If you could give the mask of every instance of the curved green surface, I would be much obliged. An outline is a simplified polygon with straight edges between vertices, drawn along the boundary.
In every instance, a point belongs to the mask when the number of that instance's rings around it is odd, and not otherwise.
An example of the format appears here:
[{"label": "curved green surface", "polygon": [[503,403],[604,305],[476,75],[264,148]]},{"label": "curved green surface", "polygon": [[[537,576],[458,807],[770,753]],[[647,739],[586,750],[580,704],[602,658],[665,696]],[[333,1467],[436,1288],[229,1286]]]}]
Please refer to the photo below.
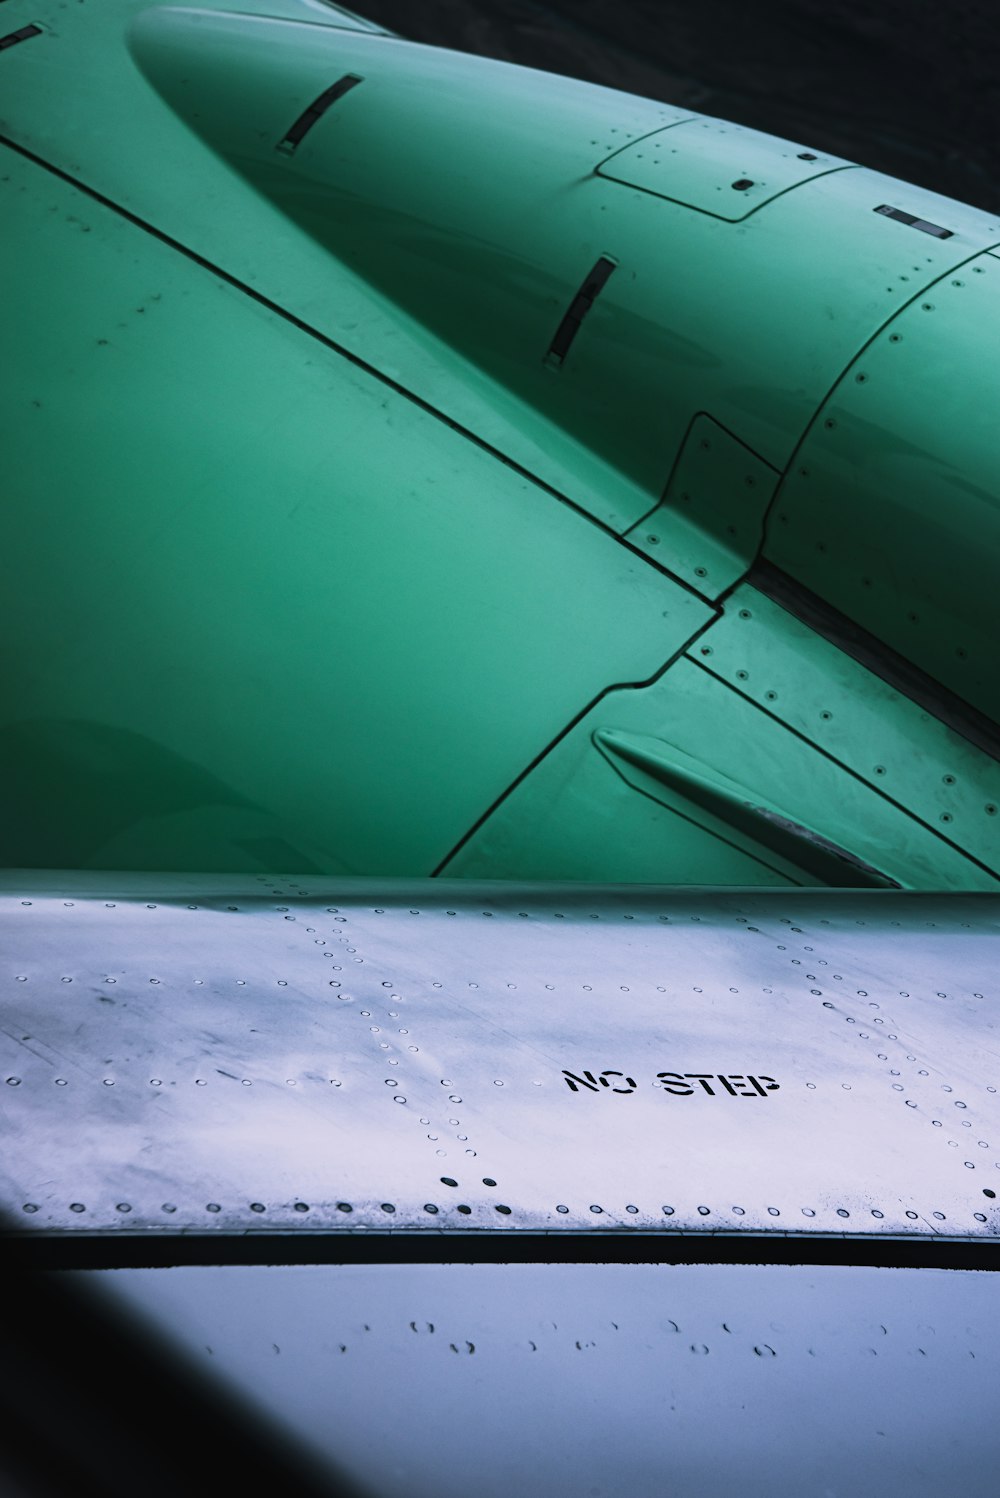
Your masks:
[{"label": "curved green surface", "polygon": [[[4,314],[1,626],[7,649],[0,731],[4,791],[0,859],[35,866],[485,875],[693,882],[895,882],[908,887],[992,888],[1000,862],[993,651],[1000,483],[996,468],[998,225],[973,209],[758,133],[542,73],[408,44],[312,0],[285,0],[266,15],[110,0],[98,10],[10,0],[10,29],[34,19],[42,33],[0,53]],[[763,557],[794,578],[804,601],[797,618],[753,587]],[[359,79],[289,148],[289,131],[316,100],[346,75]],[[602,256],[615,268],[581,315],[578,290]],[[577,335],[556,361],[546,353],[573,305]]]},{"label": "curved green surface", "polygon": [[1000,628],[1000,258],[985,253],[941,281],[899,315],[860,354],[824,403],[781,487],[765,549],[771,559],[994,720],[1000,717],[1000,681],[995,664]]}]

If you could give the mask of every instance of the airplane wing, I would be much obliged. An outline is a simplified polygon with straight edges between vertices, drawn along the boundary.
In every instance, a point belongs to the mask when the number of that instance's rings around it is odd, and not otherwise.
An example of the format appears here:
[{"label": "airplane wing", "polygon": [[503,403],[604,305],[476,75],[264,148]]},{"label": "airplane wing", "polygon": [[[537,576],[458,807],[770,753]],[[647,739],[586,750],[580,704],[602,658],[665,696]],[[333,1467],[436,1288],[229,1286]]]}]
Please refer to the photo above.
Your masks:
[{"label": "airplane wing", "polygon": [[[2,1246],[24,1277],[1,1402],[43,1449],[46,1356],[63,1368],[59,1491],[79,1491],[69,1448],[103,1430],[138,1462],[188,1420],[184,1373],[144,1401],[142,1361],[216,1370],[295,1442],[363,1491],[663,1493],[666,1478],[695,1492],[993,1491],[996,1329],[990,1276],[996,1260],[994,984],[1000,844],[996,672],[998,226],[988,215],[801,146],[646,100],[402,41],[321,0],[181,6],[8,0],[0,8],[0,190],[4,284],[1,742],[4,886]],[[164,1422],[107,1424],[65,1339],[85,1344],[104,1388],[94,1323],[47,1294],[54,1282],[99,1290],[94,1306],[140,1308],[139,1339],[106,1340],[125,1410],[163,1402]],[[96,1492],[137,1481],[90,1465]]]},{"label": "airplane wing", "polygon": [[685,1469],[701,1494],[741,1474],[747,1492],[817,1491],[816,1468],[873,1486],[903,1465],[914,1493],[938,1491],[946,1473],[972,1493],[988,1493],[996,1438],[987,1410],[996,1378],[995,1269],[999,1076],[992,1037],[999,902],[993,896],[862,891],[692,890],[436,881],[348,881],[25,872],[3,878],[3,1204],[8,1262],[60,1270],[111,1327],[107,1359],[121,1379],[118,1320],[136,1315],[152,1374],[182,1359],[183,1387],[209,1375],[323,1471],[370,1492],[503,1494],[514,1481],[539,1494],[587,1482],[611,1493],[654,1492],[664,1464]]},{"label": "airplane wing", "polygon": [[985,1030],[995,996],[996,897],[833,891],[709,891],[448,881],[333,883],[312,877],[279,884],[205,876],[22,873],[4,876],[7,938],[4,1019],[7,1208],[32,1251],[58,1263],[338,1256],[625,1256],[643,1250],[756,1259],[765,1233],[796,1263],[815,1244],[847,1262],[903,1252],[924,1263],[992,1244],[1000,1160],[993,1132],[1000,1103]]}]

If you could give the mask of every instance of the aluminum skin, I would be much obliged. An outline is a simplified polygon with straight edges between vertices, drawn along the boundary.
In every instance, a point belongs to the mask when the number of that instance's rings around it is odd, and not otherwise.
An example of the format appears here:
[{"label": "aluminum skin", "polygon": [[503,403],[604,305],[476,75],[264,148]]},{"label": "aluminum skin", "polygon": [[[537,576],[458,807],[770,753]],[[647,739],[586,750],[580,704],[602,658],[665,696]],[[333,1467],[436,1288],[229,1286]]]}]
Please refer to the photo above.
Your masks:
[{"label": "aluminum skin", "polygon": [[908,1242],[916,1252],[995,1242],[1000,1171],[1000,1075],[985,1044],[996,1008],[997,900],[989,895],[918,895],[893,891],[697,891],[440,881],[415,883],[239,880],[200,876],[27,873],[3,876],[2,1095],[8,1146],[0,1171],[5,1216],[25,1234],[45,1236],[72,1265],[91,1243],[94,1263],[129,1263],[129,1252],[176,1254],[178,1233],[224,1262],[241,1239],[278,1235],[282,1257],[312,1239],[336,1257],[340,1240],[368,1243],[390,1234],[396,1258],[414,1235],[460,1256],[476,1238],[503,1260],[523,1233],[575,1239],[624,1234],[612,1256],[661,1239],[731,1237],[734,1255],[753,1262],[760,1234],[780,1233],[793,1260],[802,1242],[824,1237],[848,1263],[866,1240]]}]

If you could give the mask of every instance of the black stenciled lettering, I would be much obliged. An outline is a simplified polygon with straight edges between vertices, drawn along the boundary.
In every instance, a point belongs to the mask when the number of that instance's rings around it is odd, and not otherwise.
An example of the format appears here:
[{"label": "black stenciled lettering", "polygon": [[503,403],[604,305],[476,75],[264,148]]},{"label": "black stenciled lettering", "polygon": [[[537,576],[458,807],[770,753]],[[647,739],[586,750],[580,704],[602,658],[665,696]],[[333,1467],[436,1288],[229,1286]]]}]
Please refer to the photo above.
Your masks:
[{"label": "black stenciled lettering", "polygon": [[714,1096],[715,1092],[710,1083],[715,1080],[714,1074],[691,1074],[689,1073],[684,1076],[690,1080],[700,1082],[705,1091],[709,1095]]},{"label": "black stenciled lettering", "polygon": [[[659,1071],[655,1079],[670,1096],[693,1096],[700,1089],[706,1096],[763,1097],[780,1089],[780,1084],[770,1075],[693,1073],[681,1073],[673,1071]],[[562,1074],[570,1090],[577,1092],[583,1090],[598,1092],[602,1089],[623,1095],[637,1092],[639,1084],[633,1076],[617,1069],[607,1068],[596,1074],[589,1069],[577,1074],[563,1068]]]},{"label": "black stenciled lettering", "polygon": [[748,1078],[741,1074],[730,1074],[726,1077],[721,1079],[732,1093],[737,1096],[754,1098],[760,1095],[758,1090],[752,1086]]},{"label": "black stenciled lettering", "polygon": [[663,1083],[664,1090],[675,1096],[691,1096],[694,1090],[684,1079],[683,1074],[668,1072],[659,1072],[656,1077]]},{"label": "black stenciled lettering", "polygon": [[[619,1071],[611,1070],[605,1070],[600,1075],[599,1080],[606,1087],[610,1087],[613,1092],[626,1094],[636,1091],[637,1083],[633,1078]],[[613,1087],[607,1079],[611,1077],[621,1077],[626,1085]]]},{"label": "black stenciled lettering", "polygon": [[595,1091],[599,1090],[598,1082],[589,1070],[584,1072],[582,1077],[563,1069],[563,1075],[570,1089],[575,1092],[583,1088]]},{"label": "black stenciled lettering", "polygon": [[779,1084],[772,1078],[762,1074],[760,1078],[753,1076],[748,1076],[748,1080],[754,1087],[761,1096],[766,1096],[768,1091],[778,1090]]}]

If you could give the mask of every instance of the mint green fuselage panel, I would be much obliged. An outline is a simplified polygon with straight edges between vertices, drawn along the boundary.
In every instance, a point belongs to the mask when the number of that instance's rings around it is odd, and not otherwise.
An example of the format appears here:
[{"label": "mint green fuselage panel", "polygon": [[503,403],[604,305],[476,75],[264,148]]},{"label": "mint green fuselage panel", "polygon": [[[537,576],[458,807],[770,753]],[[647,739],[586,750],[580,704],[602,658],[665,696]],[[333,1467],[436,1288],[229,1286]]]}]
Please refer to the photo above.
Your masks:
[{"label": "mint green fuselage panel", "polygon": [[10,0],[0,30],[40,29],[0,52],[4,451],[0,862],[30,866],[783,884],[892,882],[915,888],[995,888],[1000,861],[994,643],[1000,632],[1000,257],[1000,226],[980,212],[799,146],[605,89],[400,41],[315,0],[284,0],[265,16],[108,0],[98,10]]}]

